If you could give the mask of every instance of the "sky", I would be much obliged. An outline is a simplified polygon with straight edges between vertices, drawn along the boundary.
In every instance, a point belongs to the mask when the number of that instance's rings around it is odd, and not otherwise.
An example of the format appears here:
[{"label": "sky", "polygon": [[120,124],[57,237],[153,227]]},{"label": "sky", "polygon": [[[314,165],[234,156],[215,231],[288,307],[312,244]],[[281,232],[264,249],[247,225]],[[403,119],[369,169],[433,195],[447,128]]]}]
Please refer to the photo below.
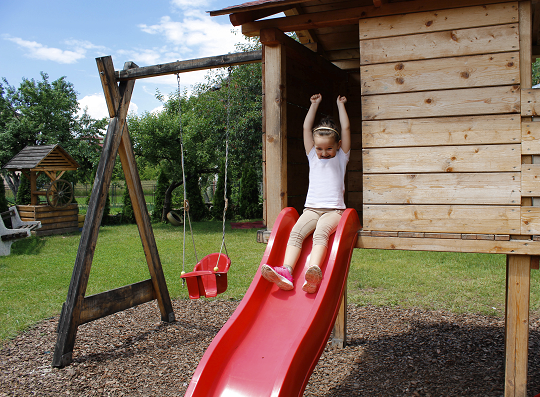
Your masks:
[{"label": "sky", "polygon": [[[74,86],[81,108],[86,108],[91,117],[98,119],[108,115],[95,58],[111,55],[116,70],[122,69],[125,61],[133,61],[140,67],[183,60],[214,56],[237,52],[234,45],[245,41],[240,29],[232,27],[228,15],[213,17],[205,12],[243,3],[247,0],[107,0],[80,1],[55,0],[51,1],[35,0],[1,0],[0,5],[0,77],[6,78],[10,86],[18,87],[24,78],[39,81],[41,72],[47,73],[51,82],[63,76]],[[166,96],[177,90],[177,80],[175,75],[136,80],[129,111],[140,115],[160,108],[161,104],[155,97],[156,89]],[[190,91],[193,84],[203,81],[208,71],[181,73],[181,87]]]}]

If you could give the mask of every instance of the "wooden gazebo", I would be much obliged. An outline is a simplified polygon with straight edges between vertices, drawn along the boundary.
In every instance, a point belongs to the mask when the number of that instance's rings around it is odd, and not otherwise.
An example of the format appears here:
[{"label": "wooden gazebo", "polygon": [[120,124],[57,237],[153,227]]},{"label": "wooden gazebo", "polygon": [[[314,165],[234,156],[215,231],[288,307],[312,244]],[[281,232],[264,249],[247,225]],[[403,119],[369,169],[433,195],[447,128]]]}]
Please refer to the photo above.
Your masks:
[{"label": "wooden gazebo", "polygon": [[[27,146],[2,167],[11,171],[20,171],[29,179],[31,188],[31,200],[30,205],[18,205],[17,209],[22,221],[40,221],[42,225],[41,229],[34,231],[37,235],[46,235],[66,233],[78,230],[78,206],[76,202],[73,203],[73,191],[71,183],[60,178],[66,171],[78,169],[79,165],[59,144],[54,145]],[[44,189],[38,189],[37,178],[42,173],[49,177],[51,183]],[[46,200],[45,204],[40,202],[40,196],[44,196]]]}]

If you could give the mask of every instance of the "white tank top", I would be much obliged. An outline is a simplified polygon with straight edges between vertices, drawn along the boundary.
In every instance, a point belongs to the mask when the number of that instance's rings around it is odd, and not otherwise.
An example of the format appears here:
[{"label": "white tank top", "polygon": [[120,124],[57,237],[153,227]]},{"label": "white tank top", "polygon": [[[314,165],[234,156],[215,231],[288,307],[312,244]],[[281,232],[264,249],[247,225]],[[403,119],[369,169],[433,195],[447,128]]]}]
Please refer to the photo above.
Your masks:
[{"label": "white tank top", "polygon": [[314,146],[307,156],[309,163],[309,186],[305,204],[306,208],[333,209],[345,209],[344,197],[345,185],[344,180],[347,164],[349,160],[350,152],[346,153],[340,148],[335,157],[328,159],[318,159]]}]

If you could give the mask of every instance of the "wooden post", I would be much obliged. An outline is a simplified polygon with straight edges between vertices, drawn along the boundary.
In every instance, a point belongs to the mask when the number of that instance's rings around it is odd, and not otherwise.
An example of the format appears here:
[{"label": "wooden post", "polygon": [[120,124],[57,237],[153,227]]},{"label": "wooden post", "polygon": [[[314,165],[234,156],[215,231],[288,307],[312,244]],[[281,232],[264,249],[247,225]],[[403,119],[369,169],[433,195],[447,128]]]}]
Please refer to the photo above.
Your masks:
[{"label": "wooden post", "polygon": [[531,257],[526,255],[507,255],[507,277],[506,300],[505,339],[505,397],[525,397],[527,394],[527,374],[528,352],[529,320],[529,301]]},{"label": "wooden post", "polygon": [[[142,209],[144,198],[134,159],[133,153],[126,126],[126,118],[134,85],[134,80],[123,82],[118,86],[115,79],[114,66],[110,57],[97,58],[98,68],[111,118],[100,159],[77,254],[71,281],[66,300],[63,306],[58,327],[58,335],[52,365],[56,367],[62,367],[71,363],[76,334],[79,325],[156,298],[160,307],[162,319],[166,321],[174,321],[174,314],[161,268],[146,208]],[[116,157],[120,147],[124,169],[130,190],[130,194],[135,195],[134,208],[152,279],[86,298],[85,294],[98,235]],[[125,68],[136,67],[133,63],[126,63]]]},{"label": "wooden post", "polygon": [[175,320],[174,313],[165,280],[151,224],[144,197],[144,192],[142,187],[128,130],[126,125],[123,134],[119,149],[119,153],[134,212],[135,217],[150,273],[153,286],[161,313],[161,317],[163,321],[171,322]]},{"label": "wooden post", "polygon": [[35,171],[30,171],[30,182],[31,200],[30,204],[33,205],[37,205],[39,200],[38,195],[34,193],[37,192],[37,172]]},{"label": "wooden post", "polygon": [[284,44],[279,43],[263,44],[264,60],[265,61],[264,86],[265,131],[266,139],[265,145],[266,150],[265,155],[266,165],[264,174],[266,178],[265,205],[266,210],[265,223],[270,231],[281,210],[287,206],[287,148],[286,137],[287,133],[286,126],[286,90],[285,73],[286,61]]},{"label": "wooden post", "polygon": [[343,349],[346,345],[347,329],[347,284],[345,284],[344,292],[343,293],[339,310],[334,326],[333,332],[332,345]]}]

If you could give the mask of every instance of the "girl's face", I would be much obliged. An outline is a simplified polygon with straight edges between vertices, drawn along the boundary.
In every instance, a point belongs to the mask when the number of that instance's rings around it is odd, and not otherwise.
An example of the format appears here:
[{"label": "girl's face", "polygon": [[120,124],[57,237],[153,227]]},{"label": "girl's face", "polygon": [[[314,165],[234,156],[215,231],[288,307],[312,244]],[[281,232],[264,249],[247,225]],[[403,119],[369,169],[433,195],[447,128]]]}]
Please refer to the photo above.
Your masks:
[{"label": "girl's face", "polygon": [[314,135],[314,147],[317,155],[319,159],[329,159],[335,157],[341,145],[341,140],[336,142],[334,136],[324,136]]}]

